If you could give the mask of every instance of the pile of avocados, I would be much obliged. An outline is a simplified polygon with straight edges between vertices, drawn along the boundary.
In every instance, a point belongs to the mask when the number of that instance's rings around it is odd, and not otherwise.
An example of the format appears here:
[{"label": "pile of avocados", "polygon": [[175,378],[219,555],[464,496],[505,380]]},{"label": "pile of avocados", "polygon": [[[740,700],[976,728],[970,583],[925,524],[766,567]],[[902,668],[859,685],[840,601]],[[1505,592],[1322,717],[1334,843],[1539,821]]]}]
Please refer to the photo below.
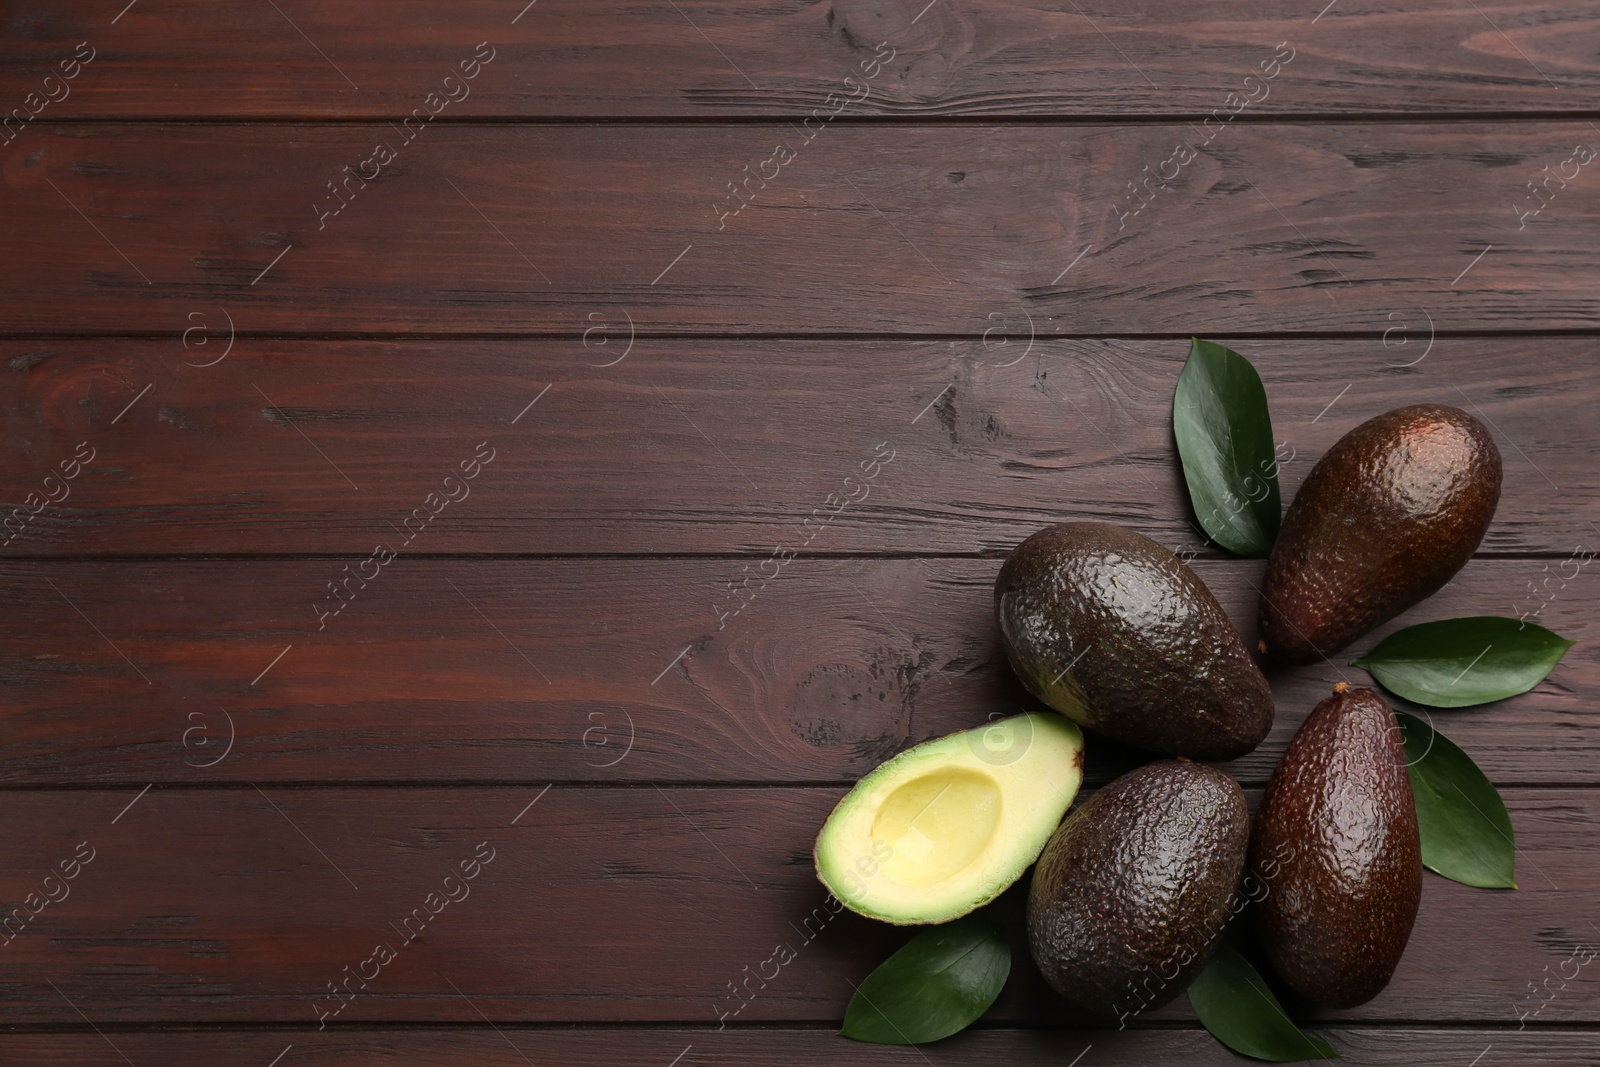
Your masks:
[{"label": "pile of avocados", "polygon": [[[1238,782],[1205,762],[1233,759],[1257,747],[1272,727],[1275,704],[1261,667],[1321,661],[1441,588],[1468,560],[1483,538],[1498,503],[1503,468],[1492,438],[1476,420],[1455,408],[1421,404],[1379,415],[1348,433],[1315,465],[1285,515],[1261,588],[1258,644],[1251,650],[1198,575],[1166,548],[1139,534],[1102,522],[1067,522],[1035,532],[1011,553],[995,581],[994,614],[1009,663],[1028,691],[1055,712],[1019,715],[918,745],[869,773],[833,810],[815,843],[817,875],[839,901],[863,915],[898,924],[948,922],[994,899],[1034,864],[1025,920],[1033,959],[1050,986],[1072,1005],[1116,1023],[1175,998],[1204,967],[1236,913],[1247,873],[1255,879],[1249,915],[1263,952],[1285,984],[1316,1005],[1343,1009],[1369,1001],[1387,985],[1405,949],[1421,899],[1422,869],[1417,820],[1399,723],[1377,692],[1340,683],[1305,719],[1274,770],[1253,821]],[[1083,737],[1079,727],[1162,756],[1116,779],[1069,812],[1082,777]]]}]

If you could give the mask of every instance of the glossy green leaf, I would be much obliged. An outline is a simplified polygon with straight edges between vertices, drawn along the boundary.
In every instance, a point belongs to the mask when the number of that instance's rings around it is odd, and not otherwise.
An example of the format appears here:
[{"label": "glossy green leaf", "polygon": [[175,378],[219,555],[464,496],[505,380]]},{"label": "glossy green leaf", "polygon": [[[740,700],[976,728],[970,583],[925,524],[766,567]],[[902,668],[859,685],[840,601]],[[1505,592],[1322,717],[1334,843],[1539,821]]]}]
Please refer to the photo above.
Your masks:
[{"label": "glossy green leaf", "polygon": [[1478,616],[1421,624],[1397,631],[1352,664],[1369,671],[1385,688],[1408,700],[1435,707],[1463,707],[1499,700],[1528,691],[1545,678],[1573,643],[1538,625],[1504,617]]},{"label": "glossy green leaf", "polygon": [[1243,1055],[1275,1062],[1286,1062],[1340,1058],[1327,1043],[1300,1030],[1287,1016],[1278,1000],[1251,963],[1225,942],[1187,990],[1192,1006],[1205,1028],[1225,1046]]},{"label": "glossy green leaf", "polygon": [[883,963],[863,981],[849,1004],[840,1034],[860,1041],[887,1044],[917,1044],[934,1041],[958,1032],[980,1017],[996,999],[1006,981],[1011,965],[1010,948],[1002,925],[974,914],[922,932]]},{"label": "glossy green leaf", "polygon": [[1173,411],[1174,433],[1190,497],[1200,525],[1212,540],[1240,556],[1263,558],[1269,555],[1280,525],[1281,507],[1271,423],[1266,396],[1259,376],[1248,360],[1226,347],[1195,338],[1176,387]]},{"label": "glossy green leaf", "polygon": [[1423,865],[1447,878],[1478,888],[1514,888],[1514,838],[1509,816],[1497,791],[1472,760],[1458,747],[1424,721],[1405,712],[1396,712],[1402,731],[1418,818]]}]

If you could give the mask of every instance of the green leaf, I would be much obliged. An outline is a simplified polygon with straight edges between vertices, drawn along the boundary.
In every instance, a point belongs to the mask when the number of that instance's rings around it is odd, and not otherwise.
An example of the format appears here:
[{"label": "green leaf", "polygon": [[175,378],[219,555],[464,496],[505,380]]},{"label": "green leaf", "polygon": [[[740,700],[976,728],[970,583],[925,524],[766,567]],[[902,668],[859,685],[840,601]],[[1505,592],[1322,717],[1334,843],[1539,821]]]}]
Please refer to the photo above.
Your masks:
[{"label": "green leaf", "polygon": [[859,1041],[888,1044],[918,1044],[938,1040],[960,1031],[982,1015],[996,999],[1007,978],[1011,964],[1010,948],[1002,925],[975,915],[921,932],[864,979],[849,1005],[839,1034]]},{"label": "green leaf", "polygon": [[1226,347],[1196,338],[1175,390],[1173,426],[1184,475],[1196,515],[1207,536],[1237,555],[1259,558],[1268,557],[1280,525],[1281,509],[1273,436],[1266,396],[1259,376],[1248,360]]},{"label": "green leaf", "polygon": [[1288,1018],[1276,997],[1249,961],[1225,942],[1188,989],[1190,1001],[1201,1022],[1214,1037],[1233,1051],[1258,1059],[1280,1062],[1340,1058],[1323,1040],[1304,1033]]},{"label": "green leaf", "polygon": [[1395,712],[1403,730],[1405,749],[1418,818],[1423,865],[1447,878],[1471,886],[1486,888],[1514,888],[1514,839],[1512,825],[1501,797],[1474,762],[1459,748],[1421,719],[1404,712]]},{"label": "green leaf", "polygon": [[1416,625],[1391,634],[1372,651],[1352,663],[1369,671],[1385,688],[1415,703],[1446,708],[1470,706],[1499,700],[1528,691],[1545,678],[1574,643],[1538,625],[1503,617],[1477,616]]}]

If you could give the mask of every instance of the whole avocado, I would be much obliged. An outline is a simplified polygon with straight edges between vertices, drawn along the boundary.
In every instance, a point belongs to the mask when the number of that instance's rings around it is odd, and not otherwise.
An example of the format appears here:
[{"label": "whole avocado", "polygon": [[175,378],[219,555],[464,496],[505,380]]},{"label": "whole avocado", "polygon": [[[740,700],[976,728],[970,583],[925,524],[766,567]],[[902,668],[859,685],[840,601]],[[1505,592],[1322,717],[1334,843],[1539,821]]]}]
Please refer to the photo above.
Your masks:
[{"label": "whole avocado", "polygon": [[1071,1004],[1116,1021],[1168,1002],[1189,984],[1221,941],[1245,858],[1249,835],[1248,809],[1239,784],[1218,770],[1182,759],[1151,762],[1115,780],[1070,814],[1047,843],[1034,872],[1026,910],[1031,955],[1049,984]]},{"label": "whole avocado", "polygon": [[1310,663],[1339,651],[1355,639],[1437,591],[1467,562],[1481,541],[1497,508],[1502,480],[1502,460],[1489,432],[1466,412],[1442,405],[1414,405],[1379,415],[1346,434],[1317,463],[1297,493],[1283,521],[1269,561],[1262,590],[1258,650],[1283,663]]},{"label": "whole avocado", "polygon": [[1284,980],[1305,998],[1330,1008],[1349,1008],[1370,1000],[1387,985],[1404,951],[1421,901],[1422,869],[1416,811],[1398,724],[1391,710],[1375,692],[1339,684],[1332,696],[1319,703],[1289,744],[1264,793],[1251,842],[1250,865],[1267,887],[1257,910],[1264,949]]},{"label": "whole avocado", "polygon": [[1025,686],[1042,701],[1080,724],[1114,739],[1170,755],[1207,760],[1235,758],[1253,749],[1269,732],[1274,714],[1271,689],[1218,602],[1194,572],[1162,545],[1124,528],[1102,523],[1073,523],[1050,526],[1025,539],[1004,563],[995,586],[996,617],[1008,659]]}]

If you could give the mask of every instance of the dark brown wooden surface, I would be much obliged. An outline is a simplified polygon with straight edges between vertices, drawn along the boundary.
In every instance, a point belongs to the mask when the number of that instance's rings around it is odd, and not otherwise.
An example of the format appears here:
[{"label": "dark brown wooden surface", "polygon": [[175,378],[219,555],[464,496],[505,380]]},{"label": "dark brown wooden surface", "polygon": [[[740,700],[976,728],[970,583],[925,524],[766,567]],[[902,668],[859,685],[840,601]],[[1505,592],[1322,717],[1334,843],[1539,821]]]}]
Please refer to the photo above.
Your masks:
[{"label": "dark brown wooden surface", "polygon": [[[852,986],[910,933],[827,908],[809,859],[816,828],[841,793],[838,788],[674,788],[645,785],[629,788],[283,789],[153,789],[118,817],[139,791],[33,791],[9,797],[16,854],[44,859],[14,866],[7,878],[30,888],[85,840],[97,851],[62,903],[50,905],[0,952],[0,998],[11,1023],[71,1025],[75,1006],[96,1022],[271,1022],[313,1027],[339,1004],[325,986],[348,966],[372,979],[332,1022],[501,1020],[533,1022],[676,1022],[715,1026],[743,1003],[730,1025],[777,1021],[833,1022],[841,1017]],[[1587,921],[1600,910],[1596,840],[1583,831],[1600,813],[1595,790],[1503,789],[1518,841],[1520,890],[1488,893],[1428,875],[1417,926],[1391,985],[1361,1009],[1312,1015],[1338,1021],[1518,1022],[1514,1005],[1580,945],[1598,939]],[[1087,1024],[1045,989],[1024,953],[992,1019],[1055,1025]],[[480,852],[494,858],[407,944],[401,923],[465,861]],[[1600,1022],[1600,987],[1580,971],[1536,1022]],[[796,954],[764,988],[754,983],[741,1002],[728,986],[762,970],[781,943]],[[1183,998],[1140,1022],[1193,1018]],[[376,974],[361,966],[381,943],[396,957]],[[999,910],[1015,915],[1021,902],[1014,890]]]},{"label": "dark brown wooden surface", "polygon": [[[849,783],[903,746],[1034,705],[1006,667],[992,623],[992,589],[999,559],[794,559],[720,628],[718,612],[737,604],[725,588],[752,560],[730,559],[453,560],[400,558],[320,629],[313,604],[338,605],[323,588],[350,560],[57,562],[0,565],[0,605],[12,625],[0,638],[9,728],[0,748],[0,783],[114,782],[415,781]],[[1247,783],[1263,784],[1295,728],[1337,681],[1372,684],[1349,660],[1404,624],[1481,613],[1527,616],[1580,643],[1535,691],[1491,706],[1433,713],[1436,723],[1500,782],[1600,785],[1600,743],[1588,726],[1600,697],[1600,659],[1587,570],[1563,590],[1555,560],[1476,560],[1439,595],[1365,638],[1330,665],[1273,674],[1278,716],[1268,741],[1227,768]],[[1194,565],[1247,636],[1254,634],[1260,562],[1200,560]],[[1091,781],[1125,770],[1136,755],[1095,742],[1089,747]],[[1530,593],[1550,577],[1547,607]]]},{"label": "dark brown wooden surface", "polygon": [[866,116],[1208,114],[1286,40],[1295,56],[1256,107],[1267,113],[1368,114],[1510,111],[1594,111],[1600,8],[1583,1],[1557,7],[1532,0],[1455,0],[1427,7],[1392,0],[1246,5],[1219,0],[1033,5],[990,0],[963,3],[773,0],[732,5],[696,0],[661,5],[618,1],[472,0],[443,8],[415,0],[386,4],[378,15],[364,5],[290,2],[222,12],[204,0],[143,0],[112,23],[120,4],[72,0],[49,12],[10,12],[0,99],[24,98],[86,39],[98,53],[47,117],[355,117],[406,116],[486,40],[495,56],[445,117],[702,116],[805,115],[889,41],[896,58],[873,80],[874,92],[851,109]]},{"label": "dark brown wooden surface", "polygon": [[[1427,124],[1302,124],[1226,126],[1181,169],[1173,153],[1213,134],[1193,124],[1121,126],[836,126],[805,138],[792,124],[425,129],[409,146],[388,122],[365,126],[55,126],[0,159],[0,253],[12,267],[0,289],[0,331],[23,334],[72,332],[181,334],[198,312],[218,327],[222,307],[242,332],[583,333],[596,313],[640,330],[682,333],[968,333],[1031,316],[1039,334],[1238,333],[1303,330],[1379,338],[1399,313],[1448,331],[1593,329],[1600,303],[1585,267],[1600,237],[1600,159],[1580,164],[1578,147],[1600,150],[1600,132],[1588,122],[1464,121]],[[743,206],[727,184],[758,173],[784,138],[796,157]],[[1577,176],[1521,228],[1515,207],[1539,204],[1525,184],[1564,167]],[[364,188],[330,189],[346,165],[377,178]],[[364,166],[381,143],[397,154],[388,167]],[[1177,175],[1158,193],[1153,173]]]},{"label": "dark brown wooden surface", "polygon": [[[770,1067],[841,1061],[839,1039],[822,1028],[733,1029],[706,1035],[702,1029],[653,1027],[529,1029],[506,1023],[498,1031],[467,1032],[457,1029],[366,1029],[360,1032],[192,1032],[116,1034],[115,1046],[137,1064],[160,1063],[178,1067],[209,1067],[221,1061],[266,1064],[281,1053],[284,1064],[377,1067],[398,1063],[420,1067],[457,1067],[464,1062],[485,1067],[525,1067],[530,1061],[544,1067],[663,1067],[681,1055],[681,1064]],[[977,1029],[921,1050],[929,1063],[959,1065],[994,1062],[1042,1067],[1061,1067],[1090,1046],[1101,1062],[1197,1064],[1203,1067],[1234,1067],[1242,1061],[1198,1030],[1088,1031],[1061,1029],[1008,1030]],[[1391,1067],[1411,1067],[1419,1063],[1466,1063],[1495,1045],[1514,1048],[1518,1063],[1536,1067],[1594,1063],[1591,1034],[1571,1029],[1519,1033],[1511,1042],[1501,1030],[1481,1028],[1438,1030],[1351,1027],[1322,1031],[1349,1061]],[[87,1035],[30,1034],[0,1037],[0,1054],[19,1067],[62,1067],[90,1062],[120,1062],[103,1037]],[[848,1047],[848,1064],[895,1065],[924,1061],[905,1048],[861,1045]]]},{"label": "dark brown wooden surface", "polygon": [[[1122,523],[1180,550],[1207,551],[1192,525],[1170,433],[1173,388],[1187,352],[1187,341],[1065,340],[1034,333],[1024,315],[995,312],[987,337],[943,341],[673,340],[632,336],[622,316],[594,319],[591,335],[564,339],[343,342],[233,338],[213,307],[187,339],[0,341],[0,439],[16,458],[0,476],[0,500],[19,506],[85,440],[97,454],[60,504],[44,507],[2,551],[6,557],[162,553],[368,553],[488,439],[495,456],[461,501],[446,507],[410,551],[515,554],[753,553],[765,557],[778,545],[819,553],[1002,554],[1038,527],[1069,515]],[[1507,468],[1503,499],[1483,552],[1567,554],[1597,530],[1600,381],[1592,338],[1444,338],[1413,308],[1365,339],[1234,341],[1265,377],[1288,495],[1339,435],[1404,399],[1460,406],[1491,422]],[[857,497],[811,539],[799,526],[834,493]],[[844,486],[883,441],[894,457],[863,490]]]},{"label": "dark brown wooden surface", "polygon": [[[7,848],[0,903],[22,908],[84,841],[96,858],[18,934],[0,933],[0,1062],[26,1064],[760,1064],[834,1062],[1235,1063],[1179,1001],[1122,1032],[1088,1026],[1045,989],[1019,942],[1009,989],[975,1030],[919,1051],[852,1045],[832,1035],[852,987],[910,932],[827,913],[808,855],[822,816],[856,777],[905,746],[1029,704],[996,650],[989,596],[1002,555],[1041,524],[1078,517],[1120,522],[1187,553],[1248,637],[1261,562],[1228,559],[1196,537],[1172,448],[1171,395],[1192,332],[1227,341],[1262,369],[1288,498],[1331,442],[1362,419],[1407,402],[1454,403],[1489,422],[1506,461],[1506,491],[1482,551],[1447,589],[1330,663],[1273,676],[1279,720],[1266,744],[1227,768],[1256,793],[1295,726],[1362,648],[1409,621],[1522,613],[1580,642],[1532,693],[1434,718],[1502,788],[1517,833],[1517,892],[1476,891],[1430,875],[1412,946],[1385,994],[1349,1013],[1288,1004],[1356,1064],[1599,1063],[1600,979],[1584,968],[1535,1016],[1533,990],[1600,937],[1597,578],[1571,556],[1600,542],[1596,260],[1600,134],[1600,5],[1510,0],[1081,4],[548,0],[461,4],[63,0],[1,7],[0,208],[0,707],[0,812]],[[486,840],[496,857],[412,944],[394,928]],[[329,983],[368,960],[378,939],[401,947],[362,996],[319,1031]],[[784,942],[800,951],[735,1017],[731,989]],[[1091,788],[1143,758],[1090,738]],[[328,187],[383,143],[396,154],[368,181]],[[1018,930],[1018,890],[995,910]],[[444,477],[493,452],[468,483]]]}]

